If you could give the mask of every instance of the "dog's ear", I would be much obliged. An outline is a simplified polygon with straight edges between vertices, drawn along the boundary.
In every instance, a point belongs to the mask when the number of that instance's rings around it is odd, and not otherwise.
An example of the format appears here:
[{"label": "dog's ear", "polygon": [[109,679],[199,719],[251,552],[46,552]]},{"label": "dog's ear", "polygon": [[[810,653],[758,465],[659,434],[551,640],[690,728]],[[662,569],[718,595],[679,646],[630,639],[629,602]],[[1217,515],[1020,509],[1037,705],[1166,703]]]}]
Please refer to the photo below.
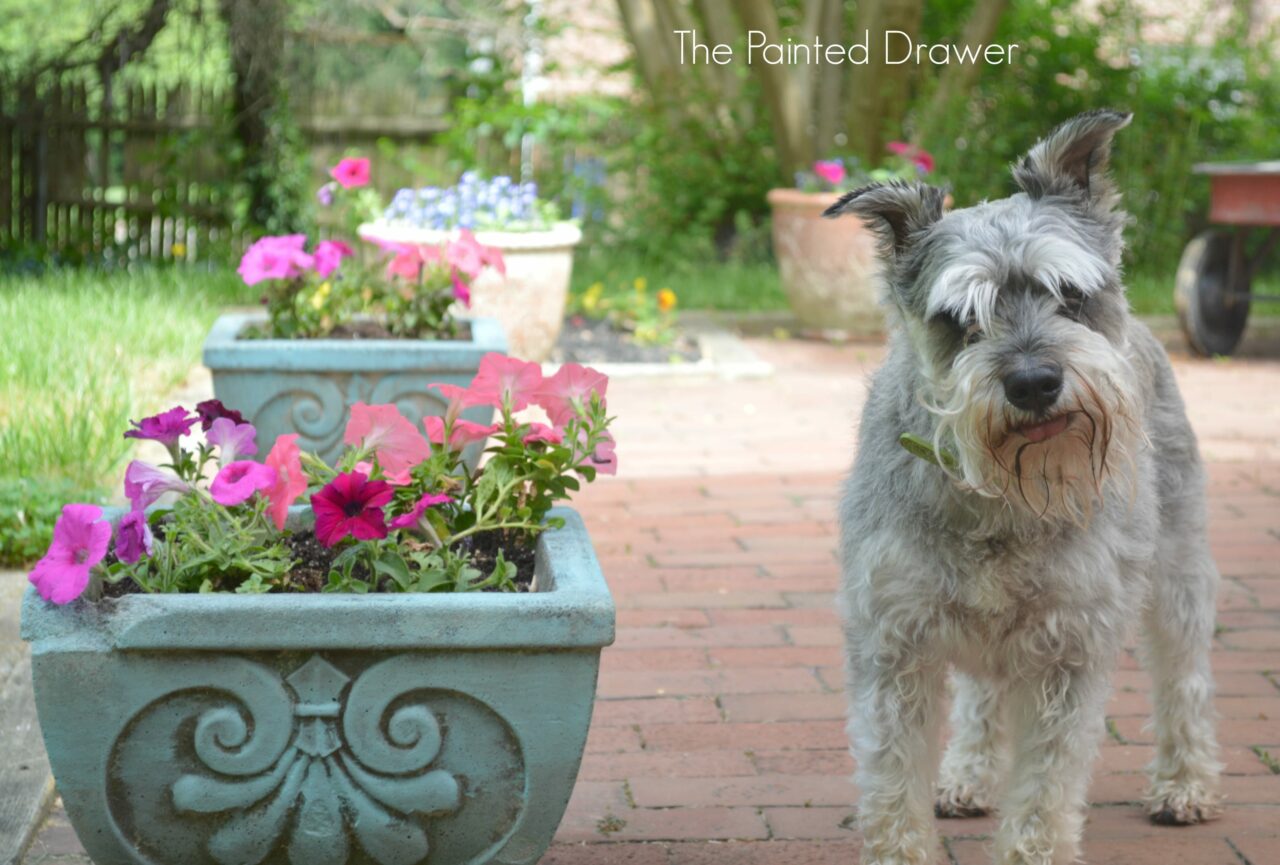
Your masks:
[{"label": "dog's ear", "polygon": [[1068,195],[1084,195],[1087,201],[1105,201],[1113,191],[1106,173],[1113,135],[1131,122],[1132,113],[1109,109],[1099,109],[1078,115],[1058,125],[1013,166],[1012,171],[1017,185],[1030,196],[1037,199],[1051,194]]},{"label": "dog's ear", "polygon": [[941,219],[945,194],[944,190],[921,183],[896,180],[891,182],[870,185],[843,195],[837,202],[824,211],[823,216],[830,218],[850,213],[863,219],[879,240],[883,256],[887,262],[895,259],[911,244],[913,236]]}]

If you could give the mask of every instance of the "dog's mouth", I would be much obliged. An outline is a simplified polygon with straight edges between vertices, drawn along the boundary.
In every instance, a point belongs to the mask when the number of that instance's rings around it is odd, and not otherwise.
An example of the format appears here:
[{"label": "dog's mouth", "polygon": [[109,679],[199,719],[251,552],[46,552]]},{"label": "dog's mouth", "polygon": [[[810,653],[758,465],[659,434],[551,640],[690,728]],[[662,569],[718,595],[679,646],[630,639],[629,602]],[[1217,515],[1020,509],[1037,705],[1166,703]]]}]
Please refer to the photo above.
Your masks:
[{"label": "dog's mouth", "polygon": [[1070,422],[1071,415],[1066,413],[1045,421],[1021,426],[1012,430],[1019,434],[1032,443],[1041,443],[1057,436],[1066,430]]}]

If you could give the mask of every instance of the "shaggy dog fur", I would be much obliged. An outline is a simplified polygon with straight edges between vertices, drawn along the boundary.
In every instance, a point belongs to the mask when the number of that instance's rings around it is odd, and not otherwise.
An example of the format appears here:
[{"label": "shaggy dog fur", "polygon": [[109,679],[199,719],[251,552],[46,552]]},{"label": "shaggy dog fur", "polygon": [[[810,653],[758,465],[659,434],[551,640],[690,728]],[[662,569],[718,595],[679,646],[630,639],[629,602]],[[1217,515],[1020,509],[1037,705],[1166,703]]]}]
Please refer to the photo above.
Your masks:
[{"label": "shaggy dog fur", "polygon": [[[1090,768],[1103,730],[1109,680],[1131,624],[1142,620],[1145,664],[1153,676],[1157,754],[1150,769],[1149,814],[1157,823],[1193,823],[1215,815],[1219,803],[1209,655],[1218,574],[1207,547],[1203,473],[1195,439],[1164,352],[1147,328],[1130,315],[1120,276],[1124,215],[1105,172],[1112,138],[1130,115],[1104,110],[1081,115],[1057,127],[1012,168],[1018,195],[943,214],[943,191],[918,183],[877,184],[846,195],[826,215],[856,214],[880,235],[892,326],[888,357],[874,379],[862,419],[857,458],[840,506],[843,613],[851,716],[848,729],[857,763],[864,865],[917,865],[932,862],[938,846],[933,817],[965,817],[1000,810],[994,856],[1007,865],[1071,863],[1078,855]],[[903,432],[931,440],[944,456],[937,465],[909,454],[897,441]],[[938,741],[950,669],[952,737],[939,767]]]}]

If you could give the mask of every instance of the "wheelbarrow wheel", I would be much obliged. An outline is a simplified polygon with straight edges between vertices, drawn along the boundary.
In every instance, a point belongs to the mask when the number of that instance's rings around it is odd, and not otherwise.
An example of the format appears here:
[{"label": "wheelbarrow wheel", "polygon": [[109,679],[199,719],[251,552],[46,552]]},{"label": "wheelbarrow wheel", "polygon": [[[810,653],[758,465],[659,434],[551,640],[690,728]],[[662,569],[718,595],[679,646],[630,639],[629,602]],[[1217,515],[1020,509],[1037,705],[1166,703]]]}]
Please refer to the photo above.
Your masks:
[{"label": "wheelbarrow wheel", "polygon": [[1184,249],[1177,272],[1175,288],[1175,302],[1181,327],[1192,350],[1201,356],[1230,355],[1236,348],[1244,331],[1249,311],[1249,281],[1242,259],[1240,246],[1232,233],[1223,231],[1205,231],[1193,238]]}]

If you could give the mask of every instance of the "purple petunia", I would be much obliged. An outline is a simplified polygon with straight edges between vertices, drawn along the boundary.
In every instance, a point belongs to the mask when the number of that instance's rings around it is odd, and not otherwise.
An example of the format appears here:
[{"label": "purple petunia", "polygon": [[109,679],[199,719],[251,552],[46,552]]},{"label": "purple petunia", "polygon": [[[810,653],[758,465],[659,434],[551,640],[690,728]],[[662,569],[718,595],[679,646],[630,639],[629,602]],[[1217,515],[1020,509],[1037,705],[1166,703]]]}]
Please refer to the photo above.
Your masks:
[{"label": "purple petunia", "polygon": [[238,424],[247,422],[244,416],[238,411],[228,408],[220,401],[216,399],[209,399],[197,403],[195,410],[200,419],[202,431],[208,432],[213,422],[219,418],[229,418]]},{"label": "purple petunia", "polygon": [[180,438],[190,433],[193,426],[199,421],[199,416],[191,415],[183,406],[177,406],[169,410],[139,421],[131,421],[134,427],[123,434],[127,438],[154,440],[164,445],[176,459],[177,448]]},{"label": "purple petunia", "polygon": [[105,556],[111,537],[111,525],[102,518],[102,508],[85,504],[70,504],[63,507],[61,514],[54,527],[52,543],[46,553],[29,574],[29,579],[43,598],[56,604],[66,604],[80,596],[88,585],[91,569]]},{"label": "purple petunia", "polygon": [[153,537],[145,512],[135,510],[128,513],[120,521],[117,531],[115,550],[117,558],[124,563],[131,564],[137,562],[142,555],[151,555],[153,548]]},{"label": "purple petunia", "polygon": [[219,448],[219,464],[225,466],[236,461],[241,457],[255,455],[258,450],[255,439],[256,435],[255,427],[247,423],[238,423],[226,416],[213,421],[206,435],[207,442]]},{"label": "purple petunia", "polygon": [[167,492],[185,493],[192,488],[189,484],[172,471],[160,468],[135,459],[128,465],[125,476],[125,493],[131,504],[133,510],[143,511]]}]

